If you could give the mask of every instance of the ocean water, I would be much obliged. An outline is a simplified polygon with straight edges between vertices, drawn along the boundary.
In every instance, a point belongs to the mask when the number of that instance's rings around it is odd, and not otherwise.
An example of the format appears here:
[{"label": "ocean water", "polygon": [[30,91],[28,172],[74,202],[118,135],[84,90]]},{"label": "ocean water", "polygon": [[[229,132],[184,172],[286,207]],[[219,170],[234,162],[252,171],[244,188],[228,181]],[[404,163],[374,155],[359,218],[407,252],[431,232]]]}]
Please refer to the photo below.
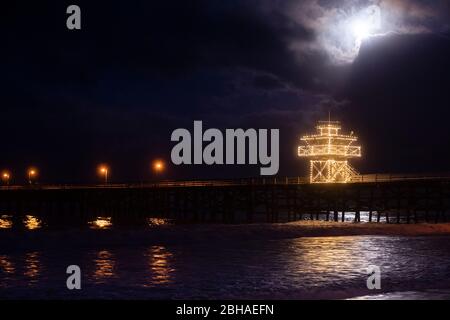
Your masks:
[{"label": "ocean water", "polygon": [[[202,226],[202,232],[197,236],[197,226],[160,226],[156,222],[154,228],[131,230],[100,230],[108,227],[108,220],[88,232],[73,230],[68,233],[32,229],[19,233],[8,231],[7,237],[0,229],[0,299],[221,299],[448,299],[450,295],[450,237],[434,236],[420,237],[364,236],[307,237],[287,239],[277,237],[271,238],[266,226],[264,236],[258,236],[258,230],[252,234],[237,234],[219,226]],[[81,269],[81,290],[68,290],[66,286],[66,268],[70,265],[78,265]],[[379,266],[381,271],[381,290],[367,290],[367,268],[371,265]],[[35,228],[37,221],[29,221]]]}]

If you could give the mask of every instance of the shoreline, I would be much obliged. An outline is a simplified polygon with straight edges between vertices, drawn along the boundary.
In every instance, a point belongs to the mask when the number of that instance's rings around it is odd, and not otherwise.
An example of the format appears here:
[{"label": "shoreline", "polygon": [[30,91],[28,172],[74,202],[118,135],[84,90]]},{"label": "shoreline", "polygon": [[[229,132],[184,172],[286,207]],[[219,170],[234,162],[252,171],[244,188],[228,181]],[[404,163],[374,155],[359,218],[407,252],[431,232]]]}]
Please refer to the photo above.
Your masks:
[{"label": "shoreline", "polygon": [[399,236],[425,236],[446,235],[450,235],[450,223],[421,223],[413,224],[379,223],[375,222],[369,223],[336,222],[316,221],[299,221],[295,222],[290,222],[285,224],[287,230],[291,230],[294,233],[302,233],[302,236],[343,236],[366,235]]}]

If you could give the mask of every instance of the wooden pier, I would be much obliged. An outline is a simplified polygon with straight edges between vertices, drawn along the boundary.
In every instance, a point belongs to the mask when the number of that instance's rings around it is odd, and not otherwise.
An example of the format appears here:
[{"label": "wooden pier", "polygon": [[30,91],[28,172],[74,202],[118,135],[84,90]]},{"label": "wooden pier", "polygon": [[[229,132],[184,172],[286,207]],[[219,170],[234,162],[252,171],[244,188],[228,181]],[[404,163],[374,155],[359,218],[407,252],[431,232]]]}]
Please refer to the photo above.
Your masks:
[{"label": "wooden pier", "polygon": [[84,225],[97,217],[110,217],[114,225],[142,224],[149,217],[167,218],[182,222],[248,223],[257,222],[282,222],[306,219],[317,219],[337,222],[347,220],[351,217],[352,221],[359,222],[363,213],[369,222],[406,223],[431,222],[444,222],[450,219],[450,177],[428,177],[385,175],[366,175],[351,183],[323,184],[309,184],[301,177],[285,178],[196,181],[169,181],[146,184],[120,184],[97,186],[12,186],[0,188],[0,215],[10,215],[14,220],[21,221],[25,215],[30,214],[39,218],[49,225]]}]

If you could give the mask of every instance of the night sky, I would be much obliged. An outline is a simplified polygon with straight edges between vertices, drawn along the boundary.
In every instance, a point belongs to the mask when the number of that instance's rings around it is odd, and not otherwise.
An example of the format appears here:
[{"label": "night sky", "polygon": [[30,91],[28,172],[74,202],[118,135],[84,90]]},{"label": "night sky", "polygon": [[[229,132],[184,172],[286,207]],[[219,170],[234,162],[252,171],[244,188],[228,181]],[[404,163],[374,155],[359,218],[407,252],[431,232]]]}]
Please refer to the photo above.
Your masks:
[{"label": "night sky", "polygon": [[[204,128],[280,128],[280,176],[307,175],[307,161],[296,156],[300,135],[313,131],[315,121],[327,119],[329,109],[333,119],[342,121],[345,129],[354,131],[363,144],[363,158],[352,163],[362,173],[405,173],[450,172],[450,1],[389,0],[371,1],[262,1],[245,0],[161,1],[34,1],[2,4],[0,24],[1,47],[0,56],[1,128],[0,169],[7,168],[13,172],[15,182],[24,183],[27,166],[33,165],[40,169],[40,181],[52,183],[97,182],[96,169],[101,161],[110,164],[112,182],[153,180],[149,163],[156,157],[170,162],[171,132],[177,128],[192,129],[194,120],[203,120]],[[168,163],[165,179],[247,177],[259,175],[259,166],[175,166]],[[356,47],[345,26],[346,21],[366,8],[375,5],[381,10],[381,26]],[[66,7],[71,4],[80,5],[82,13],[82,29],[74,31],[66,29]]]}]

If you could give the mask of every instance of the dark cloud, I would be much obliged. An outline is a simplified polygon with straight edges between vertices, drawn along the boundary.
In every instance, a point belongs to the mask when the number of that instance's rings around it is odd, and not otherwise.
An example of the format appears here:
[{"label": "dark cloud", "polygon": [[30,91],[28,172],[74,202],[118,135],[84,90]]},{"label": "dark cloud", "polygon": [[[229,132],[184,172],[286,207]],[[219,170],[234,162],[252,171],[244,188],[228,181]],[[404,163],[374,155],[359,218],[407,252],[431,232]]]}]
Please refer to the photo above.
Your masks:
[{"label": "dark cloud", "polygon": [[350,102],[346,110],[346,117],[366,141],[368,157],[363,166],[369,168],[380,167],[387,171],[449,171],[450,150],[445,146],[450,145],[450,128],[447,123],[450,116],[448,89],[450,85],[450,63],[448,58],[450,54],[450,40],[434,35],[398,35],[396,36],[374,39],[363,46],[359,56],[352,68],[352,72],[344,95]]},{"label": "dark cloud", "polygon": [[285,87],[285,84],[282,82],[277,78],[272,75],[259,75],[254,77],[253,82],[253,83],[255,87],[267,90],[272,90],[281,89]]}]

